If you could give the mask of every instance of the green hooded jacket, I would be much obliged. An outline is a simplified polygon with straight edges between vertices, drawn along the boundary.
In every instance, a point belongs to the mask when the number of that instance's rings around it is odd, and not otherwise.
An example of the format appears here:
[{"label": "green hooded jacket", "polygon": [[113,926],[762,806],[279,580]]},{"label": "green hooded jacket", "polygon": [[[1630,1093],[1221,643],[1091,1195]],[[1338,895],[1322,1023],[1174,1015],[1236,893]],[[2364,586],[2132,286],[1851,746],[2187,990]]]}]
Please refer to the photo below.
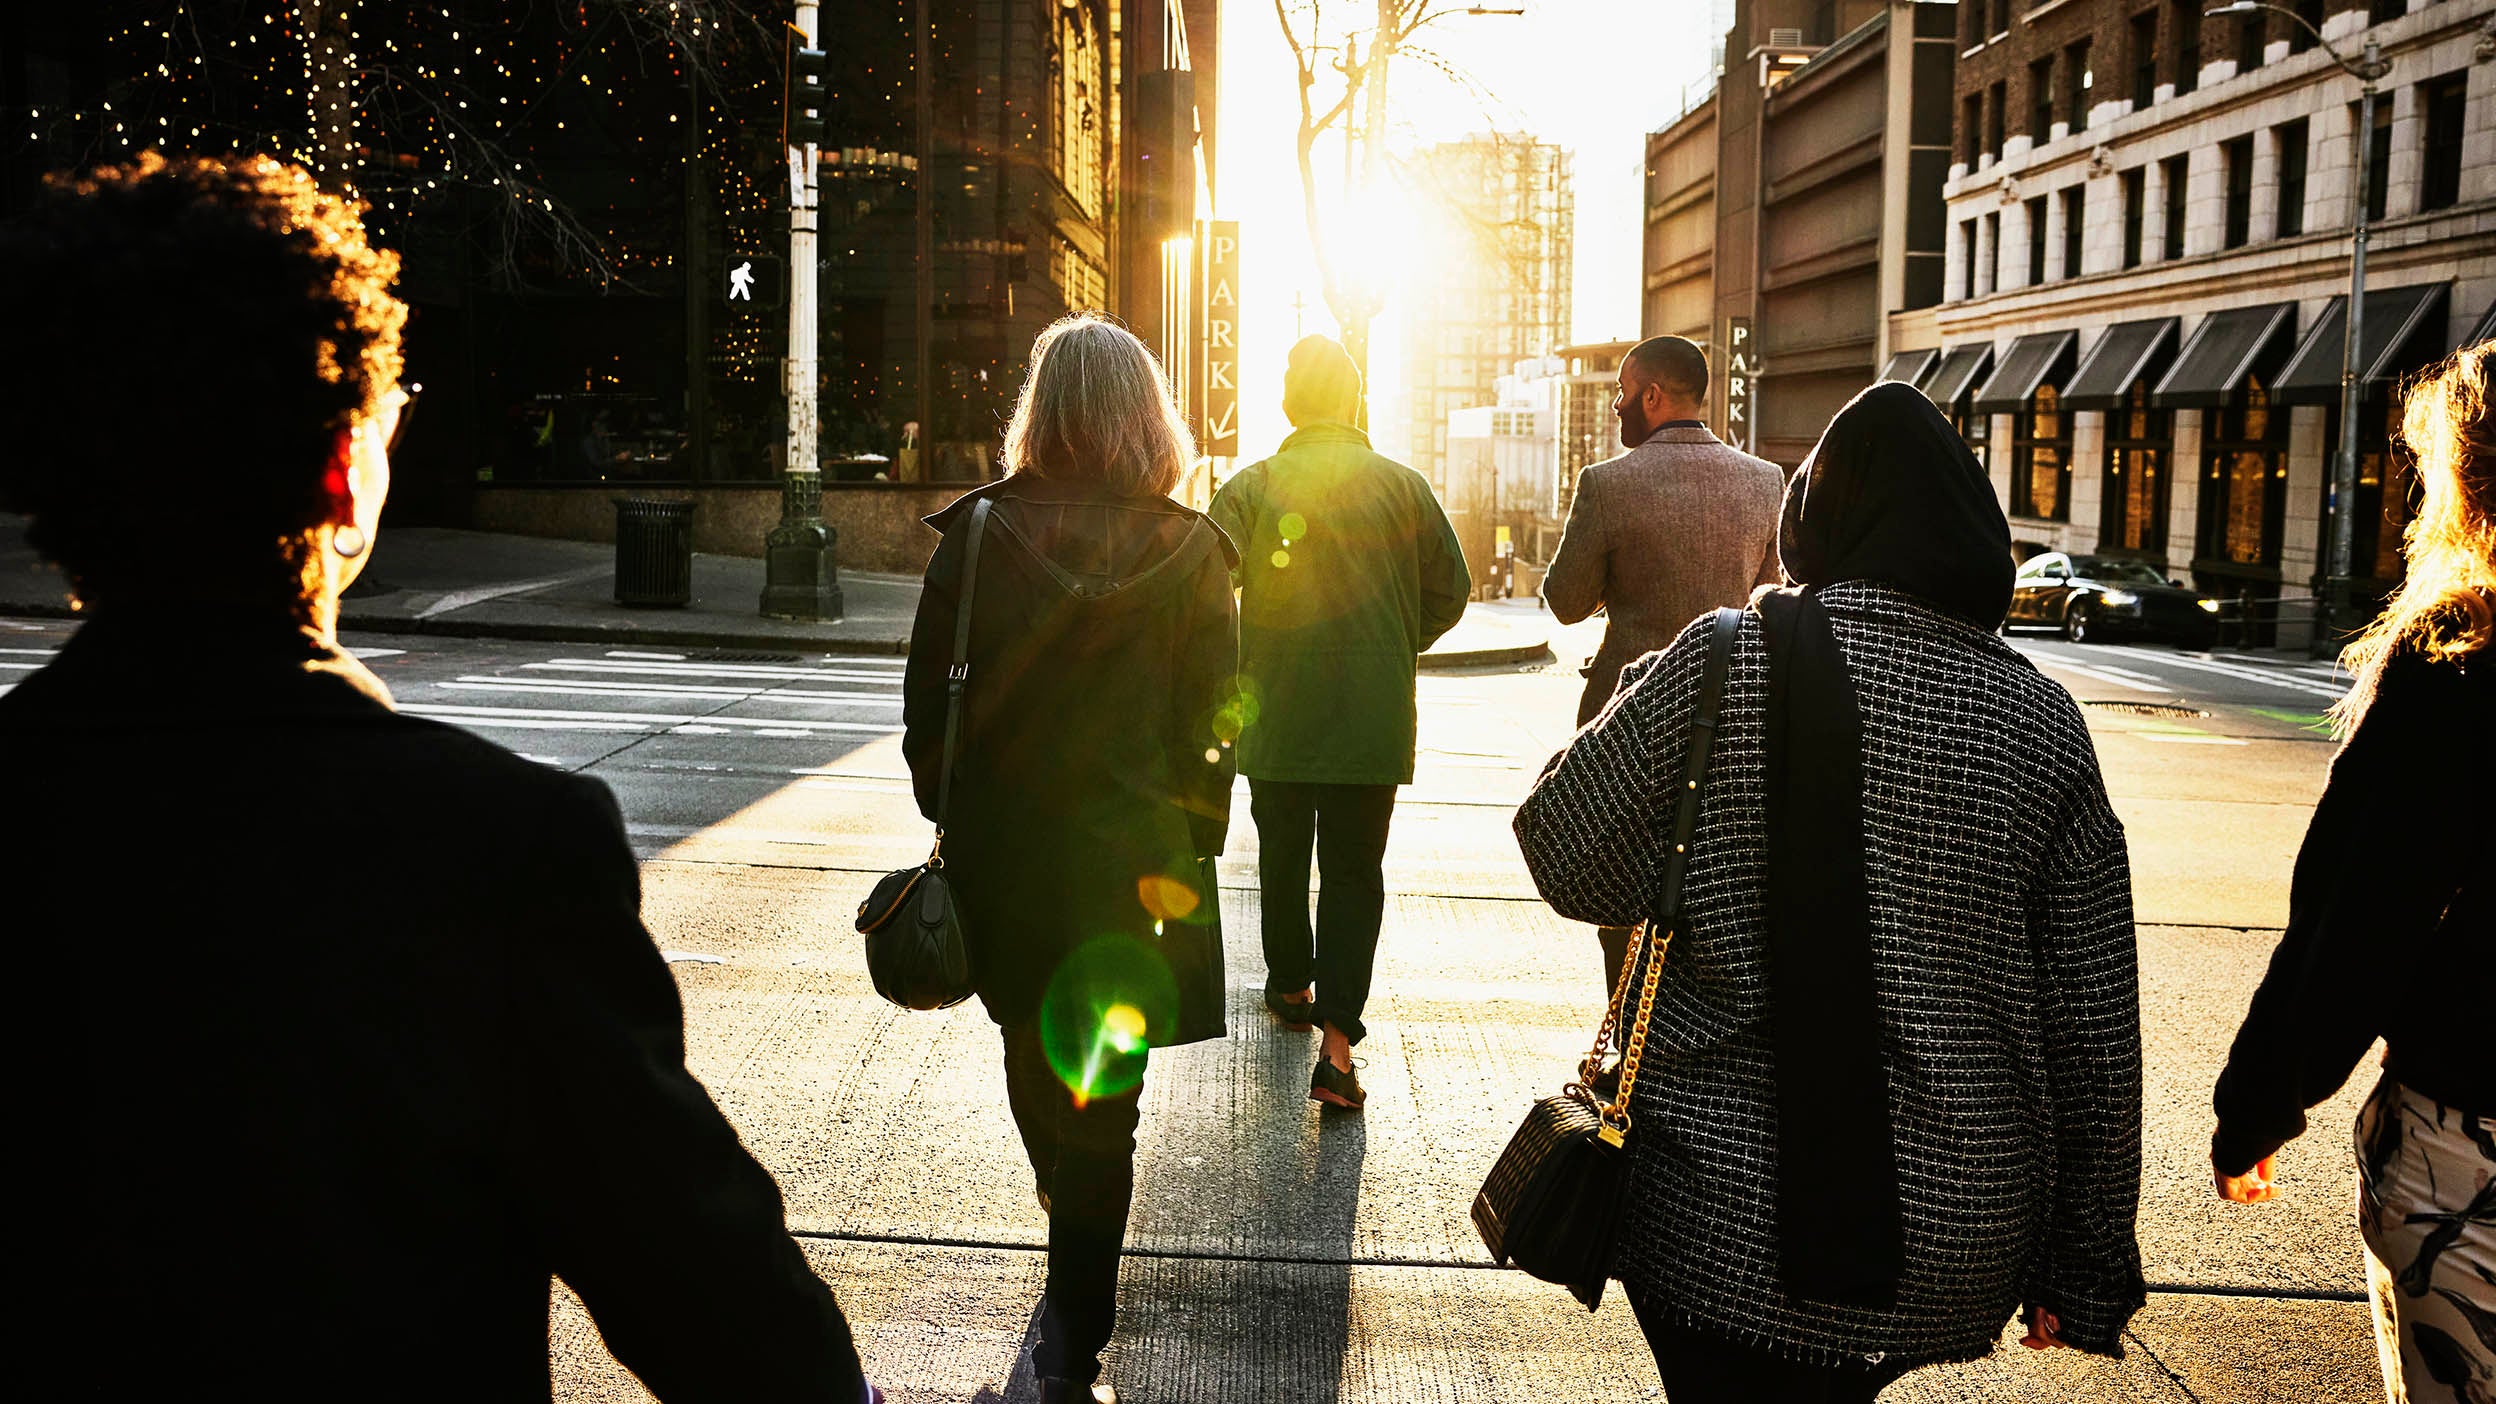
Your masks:
[{"label": "green hooded jacket", "polygon": [[1236,702],[1238,773],[1255,779],[1342,784],[1403,784],[1413,779],[1416,744],[1416,658],[1460,619],[1471,590],[1470,577],[1452,526],[1422,475],[1371,450],[1367,434],[1346,424],[1320,421],[1295,430],[1273,456],[1237,472],[1215,497],[1208,513],[1240,550],[1241,681]]}]

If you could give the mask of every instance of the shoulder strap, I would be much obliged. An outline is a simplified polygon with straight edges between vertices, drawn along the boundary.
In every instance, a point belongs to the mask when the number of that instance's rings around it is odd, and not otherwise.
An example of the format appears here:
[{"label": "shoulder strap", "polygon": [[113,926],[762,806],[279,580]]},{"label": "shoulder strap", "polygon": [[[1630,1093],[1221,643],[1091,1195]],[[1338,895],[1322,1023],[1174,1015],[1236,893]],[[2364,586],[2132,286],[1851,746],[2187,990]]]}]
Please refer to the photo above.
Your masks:
[{"label": "shoulder strap", "polygon": [[[1722,696],[1742,616],[1740,609],[1720,608],[1715,613],[1701,690],[1693,716],[1670,850],[1665,854],[1656,914],[1637,929],[1595,1045],[1581,1069],[1582,1085],[1592,1084],[1607,1046],[1617,1040],[1623,1053],[1614,1100],[1597,1108],[1602,1140],[1614,1146],[1623,1146],[1631,1126],[1630,1108],[1666,952],[1679,920],[1683,879],[1700,805],[1700,794],[1718,725]],[[1626,999],[1634,983],[1640,990],[1633,1014]]]},{"label": "shoulder strap", "polygon": [[1679,917],[1682,884],[1700,805],[1700,790],[1708,768],[1719,717],[1722,696],[1742,615],[1740,610],[1720,607],[1714,614],[1710,648],[1688,742],[1683,776],[1684,784],[1679,794],[1671,849],[1665,854],[1658,904],[1658,920],[1668,931]]},{"label": "shoulder strap", "polygon": [[957,605],[952,657],[948,673],[946,721],[942,751],[936,823],[937,837],[940,844],[949,804],[959,731],[962,701],[967,680],[970,639],[982,543],[992,507],[991,499],[983,498],[974,505],[970,519],[962,584]]}]

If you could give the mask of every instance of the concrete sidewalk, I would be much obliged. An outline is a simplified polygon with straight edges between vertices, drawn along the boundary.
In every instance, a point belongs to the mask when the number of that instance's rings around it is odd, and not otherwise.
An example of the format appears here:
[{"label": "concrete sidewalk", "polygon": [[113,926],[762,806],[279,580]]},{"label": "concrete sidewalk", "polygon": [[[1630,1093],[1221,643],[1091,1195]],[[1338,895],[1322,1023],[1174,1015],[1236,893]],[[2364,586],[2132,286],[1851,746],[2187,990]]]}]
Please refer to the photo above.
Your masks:
[{"label": "concrete sidewalk", "polygon": [[[921,585],[915,577],[843,571],[844,618],[836,623],[799,623],[763,618],[758,611],[765,567],[760,559],[698,554],[693,557],[692,602],[683,608],[627,608],[613,602],[614,547],[606,545],[439,528],[400,527],[383,532],[367,570],[342,603],[341,628],[376,632],[785,652],[900,654],[906,652]],[[1533,600],[1472,605],[1464,621],[1425,656],[1421,666],[1435,669],[1537,662],[1549,658],[1550,619]],[[72,614],[67,584],[24,543],[24,518],[0,514],[0,613],[54,618]]]}]

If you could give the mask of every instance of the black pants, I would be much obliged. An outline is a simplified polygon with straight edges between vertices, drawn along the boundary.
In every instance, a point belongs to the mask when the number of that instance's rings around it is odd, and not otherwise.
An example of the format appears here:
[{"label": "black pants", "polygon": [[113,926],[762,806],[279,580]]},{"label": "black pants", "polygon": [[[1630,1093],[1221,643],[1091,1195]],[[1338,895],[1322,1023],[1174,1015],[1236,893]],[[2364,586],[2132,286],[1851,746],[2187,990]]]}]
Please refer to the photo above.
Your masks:
[{"label": "black pants", "polygon": [[[1315,984],[1315,1015],[1357,1043],[1366,1035],[1362,1015],[1369,993],[1384,904],[1383,858],[1396,796],[1396,786],[1305,783],[1251,779],[1252,810],[1260,851],[1261,928],[1269,991],[1289,994]],[[1313,845],[1321,883],[1314,937],[1310,922],[1308,888]]]},{"label": "black pants", "polygon": [[1655,1356],[1664,1392],[1670,1404],[1849,1404],[1873,1404],[1882,1390],[1906,1373],[1905,1367],[1883,1365],[1866,1371],[1807,1365],[1677,1324],[1663,1310],[1634,1289],[1629,1295],[1634,1314]]},{"label": "black pants", "polygon": [[1040,1188],[1051,1196],[1048,1260],[1040,1337],[1035,1348],[1035,1372],[1043,1377],[1068,1377],[1088,1384],[1098,1376],[1100,1353],[1114,1333],[1118,1269],[1133,1191],[1135,1134],[1140,1112],[1142,1066],[1132,1068],[1138,1084],[1120,1094],[1079,1100],[1049,1066],[1036,1024],[1003,1026],[1004,1062],[1009,1103]]}]

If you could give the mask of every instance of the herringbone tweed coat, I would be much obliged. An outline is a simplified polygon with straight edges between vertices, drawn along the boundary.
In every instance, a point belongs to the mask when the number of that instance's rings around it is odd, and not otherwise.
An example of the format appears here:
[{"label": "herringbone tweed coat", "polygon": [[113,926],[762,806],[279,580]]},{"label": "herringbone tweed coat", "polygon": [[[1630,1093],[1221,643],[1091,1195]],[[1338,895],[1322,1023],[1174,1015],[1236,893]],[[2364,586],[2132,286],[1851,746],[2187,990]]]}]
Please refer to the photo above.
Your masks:
[{"label": "herringbone tweed coat", "polygon": [[[2124,834],[2107,801],[2091,741],[2072,698],[1999,640],[1886,585],[1843,581],[1820,592],[1857,688],[1864,738],[1864,856],[1907,1257],[1895,1307],[1868,1310],[1790,1300],[1777,1281],[1775,1068],[1770,1050],[1763,739],[1768,660],[1756,614],[1743,620],[1685,881],[1683,922],[1668,951],[1634,1099],[1633,1170],[1617,1276],[1692,1328],[1824,1366],[1980,1357],[2023,1301],[2057,1312],[2069,1343],[2110,1354],[2144,1294],[2135,1231],[2141,1152],[2141,1051],[2132,906]],[[1546,899],[1571,920],[1625,925],[1649,916],[1709,635],[1702,619],[1663,652],[1631,665],[1613,702],[1547,769],[1515,820],[1524,854]]]},{"label": "herringbone tweed coat", "polygon": [[1716,608],[1742,605],[1757,585],[1781,582],[1776,538],[1785,478],[1776,465],[1723,443],[1702,425],[1664,427],[1625,454],[1581,470],[1564,532],[1542,584],[1543,598],[1561,623],[1574,623],[1603,608],[1607,617],[1605,638],[1589,666],[1578,719],[1582,726],[1608,701],[1626,664],[1671,642],[1692,619]]}]

